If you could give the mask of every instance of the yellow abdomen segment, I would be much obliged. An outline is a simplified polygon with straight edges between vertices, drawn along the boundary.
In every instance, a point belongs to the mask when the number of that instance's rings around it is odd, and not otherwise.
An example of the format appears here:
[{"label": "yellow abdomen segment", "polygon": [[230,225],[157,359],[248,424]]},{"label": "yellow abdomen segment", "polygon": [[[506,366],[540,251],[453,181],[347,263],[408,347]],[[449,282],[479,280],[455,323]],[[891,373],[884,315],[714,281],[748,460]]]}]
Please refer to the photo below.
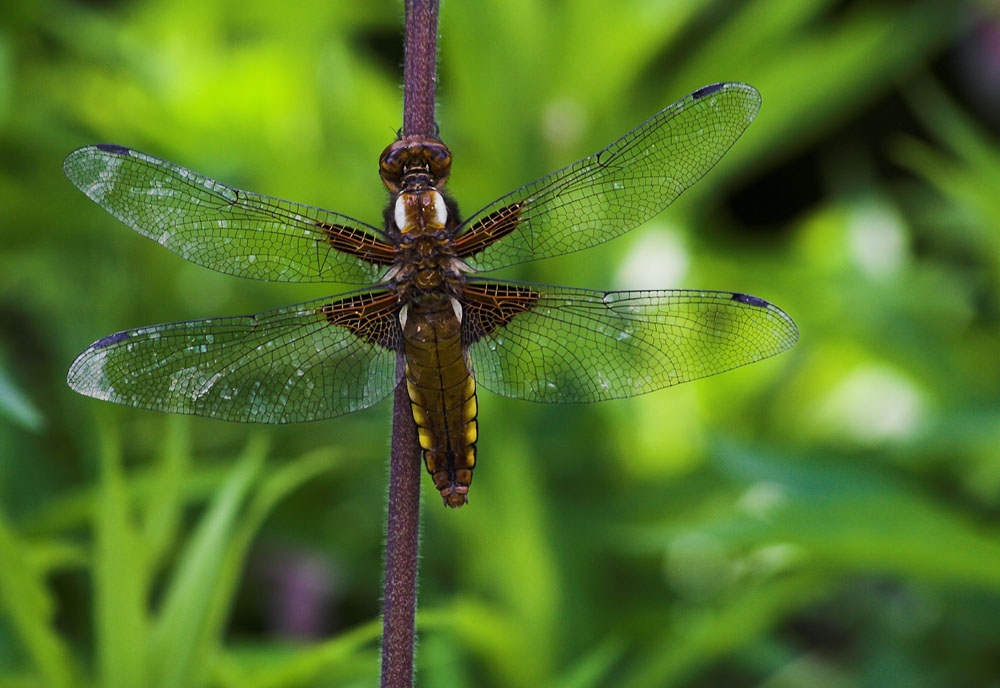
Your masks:
[{"label": "yellow abdomen segment", "polygon": [[433,307],[409,307],[404,329],[405,374],[408,392],[426,467],[447,506],[458,507],[466,503],[476,459],[476,443],[478,435],[476,387],[469,363],[462,348],[460,321],[448,302]]}]

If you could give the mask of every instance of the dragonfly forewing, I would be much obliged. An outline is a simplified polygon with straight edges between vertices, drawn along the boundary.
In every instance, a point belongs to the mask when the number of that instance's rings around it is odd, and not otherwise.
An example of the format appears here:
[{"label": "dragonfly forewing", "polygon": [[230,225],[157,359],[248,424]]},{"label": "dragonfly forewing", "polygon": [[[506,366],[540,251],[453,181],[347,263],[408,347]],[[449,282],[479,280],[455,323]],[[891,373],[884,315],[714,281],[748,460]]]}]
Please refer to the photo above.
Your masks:
[{"label": "dragonfly forewing", "polygon": [[753,120],[761,105],[760,95],[753,87],[740,83],[722,83],[703,88],[674,103],[599,152],[510,193],[471,216],[463,224],[455,245],[470,267],[483,271],[585,249],[624,234],[659,213],[702,177],[719,161]]},{"label": "dragonfly forewing", "polygon": [[187,260],[223,273],[254,279],[293,282],[337,282],[361,284],[373,283],[393,260],[394,247],[382,240],[382,231],[345,215],[237,189],[166,161],[123,146],[102,144],[81,148],[71,153],[64,162],[64,170],[71,182],[104,209],[138,233],[157,242]]}]

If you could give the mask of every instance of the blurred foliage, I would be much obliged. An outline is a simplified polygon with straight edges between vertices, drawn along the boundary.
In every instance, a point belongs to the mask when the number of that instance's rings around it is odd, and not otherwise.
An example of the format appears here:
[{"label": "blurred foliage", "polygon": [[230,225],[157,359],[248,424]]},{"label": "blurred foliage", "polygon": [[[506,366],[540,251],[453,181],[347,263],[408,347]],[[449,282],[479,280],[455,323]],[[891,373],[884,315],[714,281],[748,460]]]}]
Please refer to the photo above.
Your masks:
[{"label": "blurred foliage", "polygon": [[[447,4],[442,8],[439,121],[456,163],[449,187],[468,213],[509,190],[592,152],[694,88],[719,80],[746,80],[764,94],[763,112],[724,161],[668,212],[609,246],[512,270],[520,278],[585,287],[679,286],[740,290],[773,300],[796,318],[803,338],[791,353],[726,375],[628,401],[576,407],[542,406],[481,395],[480,463],[469,507],[446,512],[426,479],[417,682],[423,686],[554,686],[558,688],[700,686],[1000,686],[1000,72],[1000,25],[994,3],[941,0],[643,0],[509,1]],[[189,265],[116,223],[63,179],[60,160],[75,147],[101,141],[130,145],[244,188],[324,207],[377,223],[384,199],[375,160],[400,123],[401,2],[77,2],[4,2],[0,15],[0,687],[359,686],[375,683],[389,405],[330,422],[263,429],[113,407],[71,394],[63,379],[74,354],[107,332],[155,322],[264,310],[337,290],[242,281]]]}]

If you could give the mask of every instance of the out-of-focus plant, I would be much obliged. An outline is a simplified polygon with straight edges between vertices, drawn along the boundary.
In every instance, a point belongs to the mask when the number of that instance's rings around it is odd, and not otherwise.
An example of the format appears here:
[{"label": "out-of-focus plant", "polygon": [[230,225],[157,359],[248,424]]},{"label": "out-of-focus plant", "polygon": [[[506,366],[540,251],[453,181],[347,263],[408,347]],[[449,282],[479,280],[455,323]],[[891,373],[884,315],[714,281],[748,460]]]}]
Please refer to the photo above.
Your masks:
[{"label": "out-of-focus plant", "polygon": [[[251,439],[240,457],[221,471],[193,467],[185,422],[172,422],[158,459],[140,471],[126,471],[122,461],[119,433],[105,417],[100,422],[97,484],[92,489],[47,503],[20,534],[0,519],[0,593],[9,628],[22,654],[19,669],[0,669],[0,686],[192,687],[206,685],[293,685],[318,673],[352,677],[373,675],[371,646],[378,632],[373,624],[297,655],[276,661],[250,681],[251,662],[223,652],[224,628],[251,542],[274,506],[304,483],[339,466],[337,452],[323,449],[276,467],[266,462],[267,444],[260,435]],[[56,603],[46,583],[52,576],[85,570],[93,587],[95,654],[93,665],[74,656],[71,643],[58,631]],[[187,508],[205,501],[205,506],[190,528],[182,526]],[[89,535],[83,542],[75,533],[81,528]]]},{"label": "out-of-focus plant", "polygon": [[[764,108],[737,148],[665,216],[604,248],[535,265],[517,275],[554,284],[737,287],[780,303],[797,319],[803,337],[793,354],[723,377],[625,402],[573,408],[543,407],[483,396],[482,464],[475,501],[458,515],[426,508],[418,684],[428,686],[932,685],[987,685],[998,673],[997,509],[1000,502],[1000,344],[996,135],[960,101],[952,53],[968,46],[973,25],[989,26],[983,3],[938,1],[842,3],[829,0],[515,2],[444,4],[438,119],[456,160],[449,186],[467,212],[520,184],[591,152],[680,95],[713,80],[742,80],[762,91]],[[168,669],[129,654],[142,643],[201,671],[201,681],[223,685],[370,685],[374,681],[386,409],[274,432],[268,469],[241,427],[196,420],[185,426],[142,412],[96,411],[64,387],[64,371],[75,353],[110,327],[265,308],[324,295],[306,288],[238,282],[197,269],[112,225],[61,177],[65,151],[99,139],[131,144],[238,186],[371,218],[383,204],[374,161],[399,120],[399,2],[205,5],[160,0],[136,5],[8,1],[0,7],[0,451],[0,672],[8,686],[167,680]],[[249,601],[236,597],[240,552],[256,531],[332,557],[339,567],[336,635],[298,647],[244,620]],[[281,502],[263,524],[247,517],[270,477],[328,446],[329,471]],[[244,455],[209,465],[202,457]]]}]

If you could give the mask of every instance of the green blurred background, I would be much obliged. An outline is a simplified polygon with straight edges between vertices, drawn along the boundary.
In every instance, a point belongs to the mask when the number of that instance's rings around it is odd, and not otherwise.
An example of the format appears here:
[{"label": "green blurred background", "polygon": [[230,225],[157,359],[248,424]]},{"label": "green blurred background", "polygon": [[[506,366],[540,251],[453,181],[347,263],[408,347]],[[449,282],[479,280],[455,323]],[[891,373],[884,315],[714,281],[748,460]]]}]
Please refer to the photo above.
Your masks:
[{"label": "green blurred background", "polygon": [[[544,406],[481,394],[480,462],[469,507],[447,511],[425,476],[418,685],[576,688],[694,686],[1000,686],[1000,13],[993,1],[607,0],[451,2],[442,7],[438,121],[456,160],[449,188],[468,213],[519,185],[593,152],[668,104],[705,83],[735,79],[756,85],[765,101],[758,119],[719,166],[663,215],[611,244],[510,272],[518,278],[589,288],[684,287],[745,291],[776,302],[797,320],[802,338],[793,351],[738,371],[632,400],[588,406]],[[376,683],[389,404],[326,422],[272,429],[119,408],[75,395],[64,385],[67,366],[92,340],[130,326],[268,309],[341,290],[238,280],[194,266],[131,232],[79,193],[62,175],[61,158],[80,145],[107,141],[136,147],[240,187],[332,209],[377,224],[384,200],[376,159],[401,123],[401,2],[41,2],[4,2],[0,21],[0,687],[368,686]]]}]

